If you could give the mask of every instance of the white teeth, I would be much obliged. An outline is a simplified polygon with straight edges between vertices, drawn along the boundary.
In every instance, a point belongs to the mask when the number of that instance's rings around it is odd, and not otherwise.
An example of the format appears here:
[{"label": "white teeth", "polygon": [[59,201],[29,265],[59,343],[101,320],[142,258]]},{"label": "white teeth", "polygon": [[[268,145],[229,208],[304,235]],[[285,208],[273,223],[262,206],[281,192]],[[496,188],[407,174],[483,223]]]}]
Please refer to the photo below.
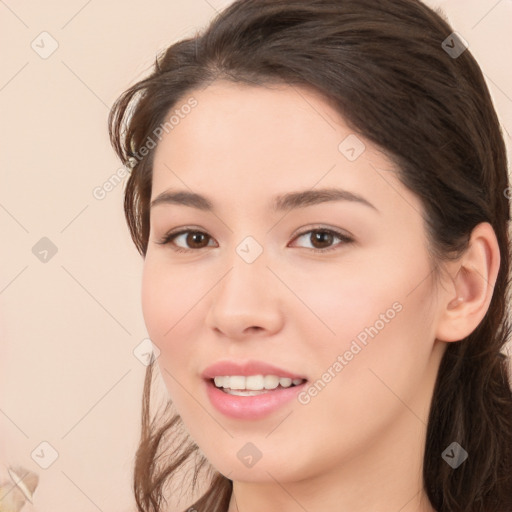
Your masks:
[{"label": "white teeth", "polygon": [[276,376],[272,375],[268,375],[264,377],[264,383],[265,389],[269,389],[269,390],[277,388],[279,384],[279,378]]},{"label": "white teeth", "polygon": [[243,376],[233,376],[229,377],[229,386],[226,386],[232,389],[236,389],[241,390],[246,389],[246,383],[245,385],[246,378]]},{"label": "white teeth", "polygon": [[[258,391],[271,390],[276,389],[279,385],[284,388],[287,388],[293,385],[298,385],[303,383],[304,379],[293,379],[285,377],[281,378],[275,375],[252,375],[250,376],[216,376],[214,379],[215,386],[219,388],[223,388],[231,390],[245,390],[257,392]],[[245,394],[242,396],[252,396],[253,393],[249,394]],[[231,393],[234,394],[241,395],[241,393]]]},{"label": "white teeth", "polygon": [[250,376],[246,377],[245,388],[248,390],[261,390],[265,388],[264,383],[264,379],[263,375],[253,375],[255,376]]},{"label": "white teeth", "polygon": [[279,384],[283,387],[290,387],[292,384],[292,379],[290,378],[280,378],[279,380]]},{"label": "white teeth", "polygon": [[228,394],[238,396],[254,396],[267,393],[269,391],[265,390],[258,391],[252,390],[238,390],[224,389],[224,391]]}]

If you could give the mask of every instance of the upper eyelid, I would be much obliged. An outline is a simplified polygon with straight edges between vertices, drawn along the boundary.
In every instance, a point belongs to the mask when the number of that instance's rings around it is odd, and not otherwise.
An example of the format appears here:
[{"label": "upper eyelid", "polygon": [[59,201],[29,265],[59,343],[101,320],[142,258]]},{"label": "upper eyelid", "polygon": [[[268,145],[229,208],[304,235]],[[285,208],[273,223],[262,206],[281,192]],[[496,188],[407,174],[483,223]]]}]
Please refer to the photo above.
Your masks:
[{"label": "upper eyelid", "polygon": [[[334,228],[322,226],[316,226],[307,228],[292,235],[294,237],[301,236],[308,233],[312,231],[328,231],[336,233],[343,235],[345,230],[340,229],[342,228]],[[209,234],[207,230],[203,230],[202,228],[188,227],[181,228],[177,228],[176,231],[170,231],[165,233],[164,236],[177,236],[186,233],[192,232],[204,234],[209,236],[213,239],[213,236]],[[347,231],[346,236],[352,236]]]}]

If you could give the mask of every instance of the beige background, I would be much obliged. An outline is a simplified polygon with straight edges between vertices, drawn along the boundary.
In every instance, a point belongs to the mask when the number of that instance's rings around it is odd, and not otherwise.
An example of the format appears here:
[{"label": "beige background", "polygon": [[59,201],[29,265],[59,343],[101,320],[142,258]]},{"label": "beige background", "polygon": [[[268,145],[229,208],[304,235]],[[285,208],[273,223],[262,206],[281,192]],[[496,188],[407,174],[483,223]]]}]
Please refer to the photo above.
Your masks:
[{"label": "beige background", "polygon": [[[140,307],[141,258],[130,241],[122,210],[122,183],[99,201],[92,192],[120,168],[108,141],[107,114],[116,96],[148,72],[157,51],[202,27],[226,1],[203,0],[102,2],[91,0],[32,2],[0,1],[0,36],[4,50],[0,78],[1,137],[2,141],[0,207],[2,244],[0,272],[0,483],[7,478],[6,467],[14,463],[35,472],[40,478],[33,505],[27,504],[23,511],[133,511],[131,472],[139,431],[140,402],[145,366],[132,352],[147,337]],[[485,72],[510,148],[512,128],[512,69],[506,59],[512,49],[512,3],[505,0],[431,0],[427,4],[442,6],[456,30],[462,34]],[[57,253],[44,264],[31,250],[45,236],[57,247]],[[51,462],[51,450],[41,442],[48,442],[59,456],[46,470],[39,465]],[[59,46],[47,59],[39,55],[51,51],[52,38]]]}]

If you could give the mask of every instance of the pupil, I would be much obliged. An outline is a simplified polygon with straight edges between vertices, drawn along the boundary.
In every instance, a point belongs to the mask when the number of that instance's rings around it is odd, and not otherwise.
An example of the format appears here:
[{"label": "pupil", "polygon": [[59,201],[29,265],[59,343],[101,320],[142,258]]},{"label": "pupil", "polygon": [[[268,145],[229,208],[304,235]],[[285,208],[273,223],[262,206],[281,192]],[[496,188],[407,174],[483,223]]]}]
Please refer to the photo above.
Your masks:
[{"label": "pupil", "polygon": [[196,237],[200,237],[204,236],[204,234],[197,232],[193,232],[189,235],[192,239],[194,244],[195,243],[199,243],[201,242],[193,239]]},{"label": "pupil", "polygon": [[[321,244],[323,238],[324,246],[326,242],[328,246],[329,245],[331,234],[326,232],[316,232],[314,236],[315,236],[315,241],[320,241]],[[328,237],[327,240],[327,242],[324,238],[324,237]]]}]

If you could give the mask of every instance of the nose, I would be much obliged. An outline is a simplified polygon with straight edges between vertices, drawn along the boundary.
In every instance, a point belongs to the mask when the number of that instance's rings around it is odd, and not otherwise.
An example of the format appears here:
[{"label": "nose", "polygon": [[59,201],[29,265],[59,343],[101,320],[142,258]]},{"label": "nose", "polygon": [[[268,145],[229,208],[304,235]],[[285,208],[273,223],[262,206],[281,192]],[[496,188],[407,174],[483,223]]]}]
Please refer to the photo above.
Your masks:
[{"label": "nose", "polygon": [[282,299],[281,295],[285,290],[273,272],[267,267],[266,260],[262,255],[254,262],[248,263],[235,254],[234,258],[230,260],[231,266],[211,292],[210,305],[205,322],[208,328],[212,329],[230,339],[239,340],[255,336],[268,336],[282,329],[283,320]]}]

